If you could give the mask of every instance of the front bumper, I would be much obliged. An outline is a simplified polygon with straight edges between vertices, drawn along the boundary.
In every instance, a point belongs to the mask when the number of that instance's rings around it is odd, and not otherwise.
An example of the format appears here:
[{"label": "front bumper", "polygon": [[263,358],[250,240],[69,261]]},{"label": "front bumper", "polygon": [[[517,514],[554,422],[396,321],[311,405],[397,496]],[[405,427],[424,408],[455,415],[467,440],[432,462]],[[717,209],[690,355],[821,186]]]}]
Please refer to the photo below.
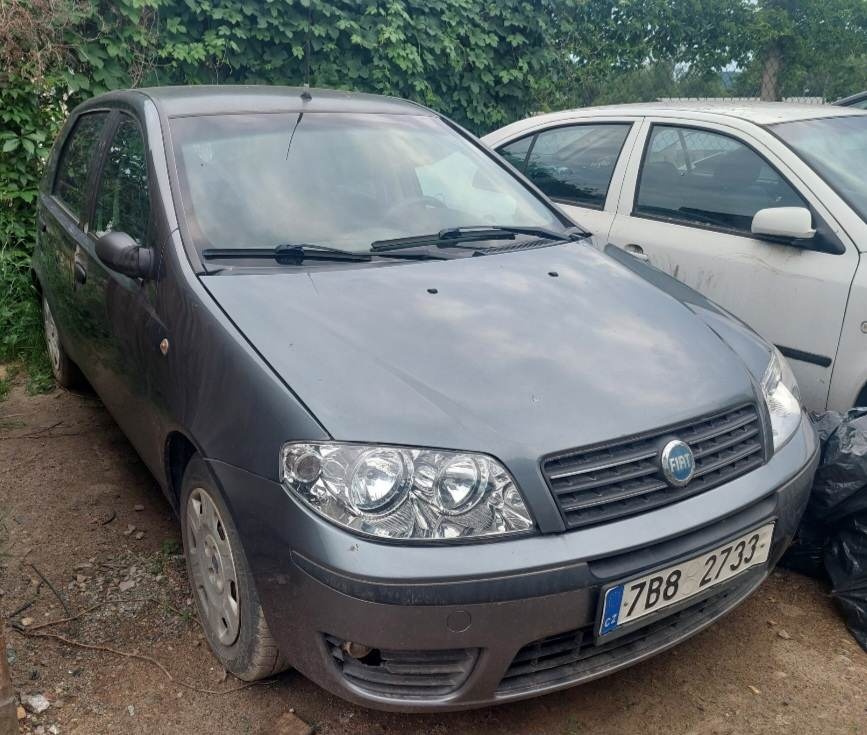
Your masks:
[{"label": "front bumper", "polygon": [[[341,531],[290,500],[280,485],[219,462],[209,463],[233,511],[272,634],[295,668],[334,694],[366,706],[401,711],[456,710],[509,701],[550,692],[610,673],[657,653],[698,632],[746,598],[767,575],[791,541],[805,507],[819,455],[815,434],[805,417],[800,431],[764,466],[722,487],[649,513],[582,530],[469,546],[412,547],[371,542]],[[699,600],[691,599],[635,631],[599,645],[593,641],[600,589],[605,584],[700,554],[770,520],[776,521],[768,565],[744,572]],[[340,644],[348,640],[375,650],[361,662],[344,654]]]}]

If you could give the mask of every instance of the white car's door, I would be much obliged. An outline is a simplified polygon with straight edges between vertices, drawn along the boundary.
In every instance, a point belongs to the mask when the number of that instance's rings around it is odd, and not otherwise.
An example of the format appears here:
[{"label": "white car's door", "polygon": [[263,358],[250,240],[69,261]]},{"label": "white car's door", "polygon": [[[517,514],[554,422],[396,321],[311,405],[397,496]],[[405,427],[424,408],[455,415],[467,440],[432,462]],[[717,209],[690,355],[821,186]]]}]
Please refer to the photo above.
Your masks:
[{"label": "white car's door", "polygon": [[553,123],[523,132],[496,146],[496,150],[554,200],[572,220],[595,235],[607,237],[616,212],[619,194],[629,156],[637,137],[639,124],[635,120],[622,118],[610,119],[582,118],[577,120]]},{"label": "white car's door", "polygon": [[[646,119],[622,188],[617,216],[609,234],[609,241],[688,284],[748,323],[789,357],[807,407],[824,410],[850,286],[858,261],[857,251],[825,208],[777,154],[753,136],[733,127],[695,120]],[[800,241],[798,245],[780,243],[754,237],[750,229],[753,215],[760,209],[785,206],[808,207],[813,214],[813,226],[819,229],[813,241]]]}]

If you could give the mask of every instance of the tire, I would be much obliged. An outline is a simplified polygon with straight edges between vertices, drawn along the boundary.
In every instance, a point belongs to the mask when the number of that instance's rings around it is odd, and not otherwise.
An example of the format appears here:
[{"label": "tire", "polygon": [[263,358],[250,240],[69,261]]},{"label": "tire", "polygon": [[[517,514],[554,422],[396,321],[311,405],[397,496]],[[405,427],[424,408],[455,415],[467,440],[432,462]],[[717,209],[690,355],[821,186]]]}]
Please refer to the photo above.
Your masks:
[{"label": "tire", "polygon": [[189,462],[183,476],[180,506],[183,544],[190,584],[202,627],[212,651],[227,671],[245,681],[254,681],[277,674],[288,667],[268,627],[235,524],[223,499],[200,457],[196,454]]},{"label": "tire", "polygon": [[64,388],[74,388],[80,385],[82,381],[82,377],[78,368],[65,351],[50,307],[44,295],[42,295],[42,315],[46,345],[53,375],[57,383]]}]

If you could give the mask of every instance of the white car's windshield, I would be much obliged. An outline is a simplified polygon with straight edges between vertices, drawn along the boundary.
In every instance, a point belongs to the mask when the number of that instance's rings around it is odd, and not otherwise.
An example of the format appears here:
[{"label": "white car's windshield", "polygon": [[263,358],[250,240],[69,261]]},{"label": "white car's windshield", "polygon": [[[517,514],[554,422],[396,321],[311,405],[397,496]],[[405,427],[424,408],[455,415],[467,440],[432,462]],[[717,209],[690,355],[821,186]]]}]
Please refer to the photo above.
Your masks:
[{"label": "white car's windshield", "polygon": [[867,222],[867,180],[863,174],[867,169],[867,115],[830,117],[773,125],[774,132],[809,164],[863,219]]},{"label": "white car's windshield", "polygon": [[183,208],[198,248],[271,248],[286,243],[306,243],[367,253],[372,242],[438,232],[446,228],[488,225],[565,229],[552,210],[502,167],[439,119],[431,116],[328,113],[298,113],[201,116],[174,119],[171,126],[181,184]]}]

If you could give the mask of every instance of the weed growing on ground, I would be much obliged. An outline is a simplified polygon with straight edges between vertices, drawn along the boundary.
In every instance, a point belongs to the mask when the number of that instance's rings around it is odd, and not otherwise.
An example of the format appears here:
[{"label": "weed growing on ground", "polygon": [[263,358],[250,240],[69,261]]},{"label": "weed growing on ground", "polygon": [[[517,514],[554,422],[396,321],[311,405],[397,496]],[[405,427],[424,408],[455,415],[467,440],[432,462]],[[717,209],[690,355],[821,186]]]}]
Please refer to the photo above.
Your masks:
[{"label": "weed growing on ground", "polygon": [[167,574],[168,568],[177,561],[182,552],[180,544],[174,539],[165,539],[162,543],[159,551],[151,558],[148,570],[152,575]]},{"label": "weed growing on ground", "polygon": [[9,362],[5,376],[0,381],[0,401],[8,394],[11,381],[19,368],[23,368],[27,376],[27,390],[31,393],[45,392],[55,387],[44,342],[40,306],[37,293],[30,276],[30,256],[22,249],[3,247],[0,251],[0,362]]}]

